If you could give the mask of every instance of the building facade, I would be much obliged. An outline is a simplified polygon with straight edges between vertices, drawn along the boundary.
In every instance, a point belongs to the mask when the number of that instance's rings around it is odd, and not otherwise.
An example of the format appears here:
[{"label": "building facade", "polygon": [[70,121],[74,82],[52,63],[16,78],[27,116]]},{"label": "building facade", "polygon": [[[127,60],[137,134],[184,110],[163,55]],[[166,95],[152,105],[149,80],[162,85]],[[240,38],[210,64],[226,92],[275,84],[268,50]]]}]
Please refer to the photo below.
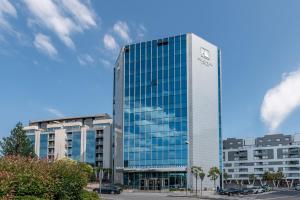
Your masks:
[{"label": "building facade", "polygon": [[223,154],[224,170],[228,175],[228,183],[248,184],[254,180],[249,182],[249,176],[251,175],[256,177],[256,184],[264,184],[263,174],[268,171],[274,172],[283,171],[285,183],[287,186],[294,184],[299,183],[300,175],[300,134],[291,135],[275,134],[267,135],[253,139],[243,139],[229,138],[223,141]]},{"label": "building facade", "polygon": [[[220,51],[216,46],[191,33],[123,46],[121,50],[114,69],[113,123],[115,182],[122,183],[130,187],[140,189],[160,189],[172,187],[195,187],[195,180],[190,171],[191,166],[201,166],[206,173],[213,166],[222,167],[221,107],[221,80]],[[208,178],[203,181],[204,187],[213,187],[213,183]]]},{"label": "building facade", "polygon": [[100,167],[108,169],[112,169],[112,129],[112,118],[107,114],[79,117],[74,117],[37,121],[30,122],[28,126],[24,127],[27,135],[34,145],[35,153],[42,159],[47,159],[50,161],[66,157],[80,162],[84,162],[96,167]]}]

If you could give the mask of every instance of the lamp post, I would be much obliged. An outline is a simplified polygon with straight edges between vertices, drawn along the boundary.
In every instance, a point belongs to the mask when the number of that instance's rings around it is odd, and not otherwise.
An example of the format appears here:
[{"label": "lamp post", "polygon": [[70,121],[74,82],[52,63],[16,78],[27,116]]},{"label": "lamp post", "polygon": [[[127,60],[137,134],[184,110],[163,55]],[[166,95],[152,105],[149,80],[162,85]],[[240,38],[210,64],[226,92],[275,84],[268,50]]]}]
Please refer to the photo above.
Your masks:
[{"label": "lamp post", "polygon": [[[188,176],[189,162],[189,148],[188,148],[187,148],[187,159],[186,174],[186,195],[187,197],[188,189]],[[190,141],[186,140],[185,143],[187,146],[187,147],[189,147],[189,142]]]}]

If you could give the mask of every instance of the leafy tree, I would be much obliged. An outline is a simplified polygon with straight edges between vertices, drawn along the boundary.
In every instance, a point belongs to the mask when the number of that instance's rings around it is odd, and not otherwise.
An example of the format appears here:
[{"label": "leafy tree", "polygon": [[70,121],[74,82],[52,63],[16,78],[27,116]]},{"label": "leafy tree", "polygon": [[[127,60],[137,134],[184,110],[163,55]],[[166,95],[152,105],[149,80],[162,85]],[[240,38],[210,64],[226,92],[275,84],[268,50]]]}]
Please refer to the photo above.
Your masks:
[{"label": "leafy tree", "polygon": [[270,181],[274,180],[274,174],[271,172],[268,171],[264,172],[263,176],[263,180],[264,180],[268,183]]},{"label": "leafy tree", "polygon": [[252,181],[252,185],[254,185],[256,178],[255,174],[250,174],[248,178],[249,178],[249,181]]},{"label": "leafy tree", "polygon": [[208,177],[210,177],[210,179],[214,181],[214,188],[216,188],[216,181],[218,178],[220,174],[220,170],[216,167],[212,167],[212,169],[211,167],[208,173]]},{"label": "leafy tree", "polygon": [[276,171],[278,172],[274,173],[274,186],[277,187],[278,187],[278,186],[280,182],[284,177],[284,175],[282,171]]},{"label": "leafy tree", "polygon": [[12,155],[16,156],[16,155],[29,157],[33,157],[35,156],[34,149],[33,145],[27,136],[25,131],[21,122],[20,122],[16,124],[16,126],[11,131],[11,135],[8,137],[4,137],[2,141],[0,141],[0,146],[1,154],[5,156]]},{"label": "leafy tree", "polygon": [[196,180],[196,197],[197,195],[197,188],[198,190],[197,185],[198,178],[203,170],[202,169],[201,167],[196,166],[192,166],[191,169],[191,173],[195,176]]},{"label": "leafy tree", "polygon": [[227,181],[229,177],[229,174],[226,172],[223,173],[224,182],[227,184]]}]

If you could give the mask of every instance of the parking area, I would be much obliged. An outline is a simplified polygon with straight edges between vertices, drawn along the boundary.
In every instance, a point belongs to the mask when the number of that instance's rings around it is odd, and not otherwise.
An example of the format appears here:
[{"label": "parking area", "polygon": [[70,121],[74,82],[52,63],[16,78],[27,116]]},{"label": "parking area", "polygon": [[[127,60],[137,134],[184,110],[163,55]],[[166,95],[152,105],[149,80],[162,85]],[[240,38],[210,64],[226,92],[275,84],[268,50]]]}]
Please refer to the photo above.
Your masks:
[{"label": "parking area", "polygon": [[[231,200],[229,199],[236,200],[240,199],[247,200],[258,200],[262,199],[267,200],[299,200],[300,198],[300,191],[290,190],[288,190],[283,191],[275,191],[259,194],[246,195],[230,196],[225,196],[208,194],[204,194],[205,197],[201,198],[201,199],[220,200]],[[174,200],[189,199],[191,200],[200,199],[199,197],[184,197],[185,193],[179,194],[181,193],[170,193],[164,192],[166,193],[142,192],[127,192],[125,191],[119,195],[111,195],[103,194],[102,197],[103,200]]]}]

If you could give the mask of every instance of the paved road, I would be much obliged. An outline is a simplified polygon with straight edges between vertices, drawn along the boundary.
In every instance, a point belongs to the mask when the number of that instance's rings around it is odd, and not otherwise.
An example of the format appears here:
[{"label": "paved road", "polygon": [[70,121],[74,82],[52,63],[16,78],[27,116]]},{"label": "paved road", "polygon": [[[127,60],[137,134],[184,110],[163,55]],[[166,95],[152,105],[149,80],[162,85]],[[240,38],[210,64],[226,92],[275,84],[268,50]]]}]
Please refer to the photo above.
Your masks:
[{"label": "paved road", "polygon": [[[107,194],[102,195],[102,199],[107,200],[194,200],[198,199],[199,200],[199,198],[187,197],[179,196],[175,197],[172,193],[163,193],[131,192],[123,192],[122,194],[118,195],[105,195]],[[214,195],[216,196],[211,196],[208,198],[204,198],[202,199],[215,200],[237,200],[241,199],[246,200],[258,200],[262,199],[267,200],[300,200],[300,191],[277,191],[273,192],[255,195],[239,196],[233,196],[233,197]]]}]

